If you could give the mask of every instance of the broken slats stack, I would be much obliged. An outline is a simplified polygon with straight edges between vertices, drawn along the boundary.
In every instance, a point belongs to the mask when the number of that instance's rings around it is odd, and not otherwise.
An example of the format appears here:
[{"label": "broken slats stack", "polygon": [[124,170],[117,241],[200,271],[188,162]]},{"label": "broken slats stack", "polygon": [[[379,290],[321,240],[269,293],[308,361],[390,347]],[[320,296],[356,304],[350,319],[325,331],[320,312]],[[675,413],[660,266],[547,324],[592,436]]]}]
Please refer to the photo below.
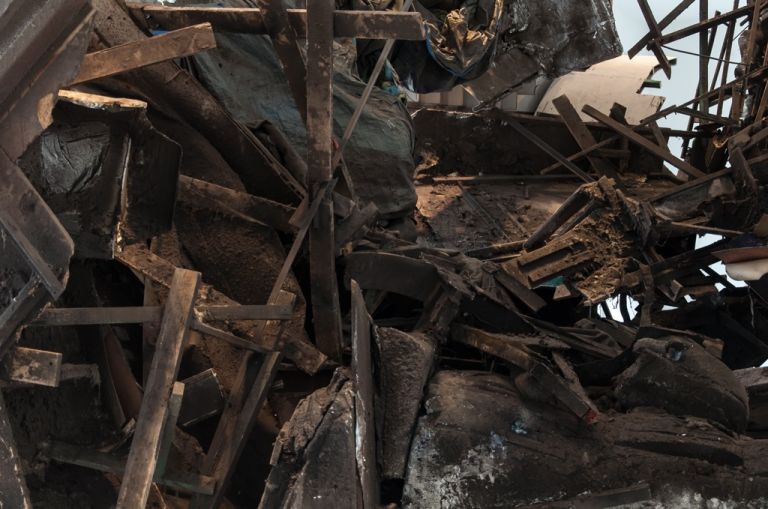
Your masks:
[{"label": "broken slats stack", "polygon": [[[544,119],[494,112],[481,118],[510,127],[543,155],[542,174],[566,170],[568,175],[438,176],[436,185],[456,185],[471,210],[495,231],[489,246],[462,251],[407,241],[408,232],[383,231],[377,206],[360,201],[340,158],[397,40],[423,40],[426,34],[419,13],[336,10],[333,1],[311,2],[307,9],[286,9],[283,2],[261,2],[262,9],[127,4],[131,15],[144,29],[173,31],[149,38],[131,22],[119,2],[97,0],[99,50],[86,55],[79,73],[71,72],[60,83],[81,83],[121,75],[147,82],[151,107],[196,126],[246,185],[234,189],[199,174],[179,176],[177,204],[259,228],[280,231],[289,245],[264,304],[238,305],[226,278],[212,271],[212,284],[201,283],[199,274],[176,267],[199,263],[199,253],[153,248],[140,241],[116,246],[115,257],[144,283],[144,306],[51,307],[37,314],[44,301],[63,292],[72,245],[41,200],[36,215],[9,214],[0,204],[0,219],[33,272],[0,317],[0,340],[11,338],[22,324],[32,332],[66,326],[143,326],[144,391],[127,463],[112,455],[54,441],[46,455],[57,462],[84,466],[122,477],[118,507],[144,507],[154,483],[187,494],[192,509],[214,508],[224,504],[241,459],[252,460],[248,444],[268,395],[277,393],[295,368],[310,376],[345,363],[351,346],[351,376],[343,368],[334,375],[334,401],[305,409],[286,448],[296,454],[292,466],[312,465],[319,446],[325,462],[341,450],[350,452],[339,471],[357,476],[346,488],[359,496],[338,503],[370,509],[384,502],[382,480],[408,483],[423,441],[410,445],[416,431],[440,405],[421,404],[431,369],[471,365],[504,386],[511,379],[521,407],[559,409],[563,422],[590,422],[597,438],[611,425],[598,419],[612,398],[599,398],[626,368],[645,353],[658,362],[685,362],[695,349],[677,350],[682,336],[730,365],[768,356],[768,349],[751,324],[731,317],[726,306],[741,307],[747,299],[731,285],[720,295],[714,285],[728,281],[710,269],[717,246],[693,250],[695,235],[708,233],[739,239],[757,223],[766,137],[764,75],[766,58],[758,36],[760,5],[744,7],[668,35],[663,33],[694,0],[684,0],[659,22],[645,0],[639,2],[650,31],[630,53],[648,46],[668,74],[673,71],[663,46],[684,36],[696,35],[710,54],[718,25],[750,17],[747,65],[743,77],[729,83],[715,75],[711,87],[703,65],[696,99],[627,125],[624,107],[601,112],[588,104],[582,110],[598,122],[588,122],[564,94],[552,101],[561,118]],[[190,73],[170,61],[216,46],[212,31],[270,35],[292,97],[308,129],[308,181],[288,171],[288,163],[247,125],[241,123]],[[334,38],[387,39],[340,143],[334,142],[332,105]],[[486,195],[462,185],[523,182],[524,191],[554,183],[567,189],[542,216],[523,225],[506,205],[485,207]],[[55,387],[64,379],[62,354],[16,346],[7,340],[0,379],[9,388],[31,383]],[[198,474],[176,470],[169,458],[181,431],[222,413]],[[181,356],[222,341],[232,353],[228,367],[235,366],[224,391],[215,371],[221,363],[180,376]],[[305,273],[302,247],[308,247],[309,277],[301,286],[310,290],[314,344],[286,328],[299,322],[303,333],[302,299],[289,292],[291,269]],[[594,494],[551,503],[584,504],[645,500],[651,496],[647,484],[613,490],[591,489]],[[27,497],[17,460],[1,467],[11,505]],[[290,496],[290,482],[312,491],[310,467],[291,471],[285,486],[269,486],[271,497]],[[655,121],[674,111],[688,115],[700,132],[662,130]],[[621,295],[625,325],[594,317],[612,295]],[[16,167],[13,157],[4,163],[15,195],[38,196]],[[321,446],[332,421],[355,450]],[[666,144],[671,133],[695,140],[682,159],[672,155]],[[61,249],[49,249],[31,225],[51,222]],[[569,156],[558,148],[560,140],[539,134],[539,125],[556,125],[575,153]],[[11,460],[16,456],[4,407],[0,409],[0,430]],[[352,304],[347,322],[337,272],[343,266]],[[634,349],[651,338],[663,337],[668,349],[650,354]],[[492,446],[516,444],[515,437],[491,435]],[[642,304],[635,320],[627,309],[630,295]],[[514,421],[510,432],[525,440],[526,424]],[[715,327],[726,339],[705,337],[698,328]],[[633,166],[640,158],[659,162],[650,171]],[[742,120],[741,103],[752,98],[751,118]],[[680,316],[696,332],[669,328]],[[731,118],[722,116],[723,101],[735,102]],[[308,59],[302,62],[299,39],[308,39]],[[508,216],[516,231],[495,217],[496,208]],[[660,165],[662,160],[686,175],[676,177]],[[120,338],[113,331],[109,344],[122,353]],[[244,259],[243,272],[263,270]],[[340,169],[348,185],[334,189]],[[322,507],[328,502],[314,496],[310,505]],[[747,387],[760,395],[761,380]],[[272,473],[286,474],[278,461]],[[55,251],[63,260],[46,260]]]}]

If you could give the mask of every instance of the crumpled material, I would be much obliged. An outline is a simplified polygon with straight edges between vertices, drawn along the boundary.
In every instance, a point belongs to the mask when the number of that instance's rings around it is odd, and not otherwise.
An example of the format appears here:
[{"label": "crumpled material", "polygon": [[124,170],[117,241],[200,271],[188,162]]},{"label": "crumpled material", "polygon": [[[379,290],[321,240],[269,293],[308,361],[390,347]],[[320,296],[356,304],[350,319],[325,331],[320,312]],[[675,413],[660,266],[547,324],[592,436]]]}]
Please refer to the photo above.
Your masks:
[{"label": "crumpled material", "polygon": [[457,85],[479,77],[487,70],[493,60],[496,51],[499,29],[504,11],[504,0],[483,0],[445,1],[426,0],[414,3],[414,8],[424,19],[427,31],[427,41],[402,41],[398,43],[392,62],[404,85],[413,92],[424,93],[450,89]]}]

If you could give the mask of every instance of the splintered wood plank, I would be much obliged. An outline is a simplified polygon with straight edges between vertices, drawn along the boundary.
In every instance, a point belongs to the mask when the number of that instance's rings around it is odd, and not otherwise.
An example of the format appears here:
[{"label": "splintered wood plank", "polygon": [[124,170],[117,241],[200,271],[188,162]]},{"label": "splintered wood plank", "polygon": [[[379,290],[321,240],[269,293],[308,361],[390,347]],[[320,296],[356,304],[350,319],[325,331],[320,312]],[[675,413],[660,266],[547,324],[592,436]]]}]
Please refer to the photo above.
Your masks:
[{"label": "splintered wood plank", "polygon": [[161,435],[166,418],[168,402],[180,365],[183,347],[188,337],[193,308],[201,278],[200,273],[183,269],[176,269],[165,306],[158,339],[136,424],[136,428],[122,481],[117,503],[117,509],[132,509],[145,507],[154,475],[159,452]]},{"label": "splintered wood plank", "polygon": [[[552,101],[566,126],[573,137],[581,149],[585,150],[598,144],[596,140],[582,120],[578,112],[565,94],[556,98]],[[600,157],[587,155],[587,158],[590,163],[600,174],[617,178],[617,172],[611,163]]]},{"label": "splintered wood plank", "polygon": [[[135,19],[144,22],[145,16],[150,18],[153,24],[168,29],[176,29],[209,21],[217,31],[267,34],[268,30],[265,21],[265,10],[256,8],[211,7],[184,7],[164,6],[141,3],[126,3]],[[424,40],[425,31],[421,15],[413,12],[369,11],[342,10],[333,12],[333,24],[335,36],[341,38],[377,39]],[[307,21],[307,9],[287,9],[288,19],[298,38],[306,38],[308,34]]]},{"label": "splintered wood plank", "polygon": [[618,133],[633,143],[639,146],[692,177],[696,178],[706,176],[703,172],[694,167],[688,163],[674,156],[668,151],[663,149],[654,143],[634,131],[629,127],[611,118],[589,105],[585,105],[582,110],[586,114]]},{"label": "splintered wood plank", "polygon": [[3,364],[0,368],[0,378],[11,382],[52,387],[58,387],[61,379],[62,361],[63,357],[61,353],[34,349],[16,346],[3,360]]},{"label": "splintered wood plank", "polygon": [[658,41],[660,45],[665,45],[678,40],[700,32],[741,17],[749,15],[753,10],[753,5],[748,5],[717,16],[712,17],[704,21],[664,35]]},{"label": "splintered wood plank", "polygon": [[[335,4],[333,0],[317,0],[308,4],[308,16],[310,20],[308,27],[307,60],[309,64],[307,71],[307,92],[308,172],[313,188],[323,185],[331,180],[333,175],[332,157],[333,153],[332,102],[333,44],[333,12]],[[342,340],[340,311],[335,263],[334,222],[331,198],[325,198],[321,203],[310,232],[309,251],[312,308],[316,344],[323,353],[333,360],[340,361]]]},{"label": "splintered wood plank", "polygon": [[355,442],[357,469],[362,491],[363,509],[374,509],[378,507],[379,496],[378,491],[379,480],[377,471],[374,412],[374,388],[371,343],[371,322],[360,287],[355,280],[351,280],[351,320],[352,366],[355,395]]},{"label": "splintered wood plank", "polygon": [[31,509],[31,505],[22,467],[17,449],[3,396],[0,391],[0,507],[6,508]]},{"label": "splintered wood plank", "polygon": [[[260,357],[248,352],[241,363],[237,378],[217,427],[215,434],[201,469],[204,474],[211,476],[216,480],[216,489],[211,495],[196,495],[190,502],[189,509],[214,509],[219,507],[257,417],[276,375],[282,356],[282,352],[269,352]],[[295,302],[295,295],[276,292],[279,287],[273,287],[276,304],[291,305]],[[278,338],[282,335],[285,322],[279,322]],[[264,327],[270,327],[268,322]]]},{"label": "splintered wood plank", "polygon": [[76,84],[117,74],[161,62],[192,55],[201,51],[217,47],[211,23],[203,23],[198,25],[191,26],[146,39],[127,43],[92,53],[86,54],[80,66],[78,75],[71,83]]}]

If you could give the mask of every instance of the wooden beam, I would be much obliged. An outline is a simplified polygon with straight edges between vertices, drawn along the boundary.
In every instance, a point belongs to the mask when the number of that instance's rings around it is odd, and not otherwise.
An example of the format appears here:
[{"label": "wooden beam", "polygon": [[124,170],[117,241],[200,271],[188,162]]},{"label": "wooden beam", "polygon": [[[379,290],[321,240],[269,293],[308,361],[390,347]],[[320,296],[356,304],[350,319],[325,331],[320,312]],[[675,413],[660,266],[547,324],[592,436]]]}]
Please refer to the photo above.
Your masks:
[{"label": "wooden beam", "polygon": [[231,189],[180,174],[178,183],[179,193],[178,200],[183,203],[189,204],[193,206],[225,211],[235,216],[243,216],[249,219],[257,221],[282,232],[291,233],[295,232],[296,228],[290,224],[290,219],[296,209],[290,206],[243,192]]},{"label": "wooden beam", "polygon": [[70,84],[77,84],[117,74],[157,63],[184,57],[209,49],[216,48],[216,40],[210,23],[203,23],[145,39],[111,47],[97,52],[86,54],[80,66],[78,75]]},{"label": "wooden beam", "polygon": [[530,251],[543,245],[552,234],[578,212],[586,206],[592,201],[592,195],[580,188],[575,191],[557,210],[553,215],[540,225],[524,244],[525,251]]},{"label": "wooden beam", "polygon": [[362,509],[376,509],[379,505],[379,483],[376,454],[374,403],[374,388],[371,339],[371,321],[361,289],[355,280],[351,280],[351,331],[353,380],[355,391],[354,415],[355,419],[355,453],[358,475],[362,492]]},{"label": "wooden beam", "polygon": [[692,177],[696,178],[705,176],[704,173],[683,160],[677,158],[670,153],[634,131],[629,127],[616,121],[605,115],[590,105],[584,105],[582,111],[593,118],[626,138],[631,142],[641,147],[656,156],[662,159]]},{"label": "wooden beam", "polygon": [[[553,99],[552,102],[572,136],[582,150],[584,150],[597,145],[597,141],[582,120],[578,112],[565,94]],[[616,179],[618,175],[612,164],[600,157],[596,156],[586,155],[587,158],[590,163],[599,173]]]},{"label": "wooden beam", "polygon": [[[663,30],[667,27],[685,11],[695,0],[683,0],[666,16],[658,23],[659,30]],[[635,44],[628,52],[628,56],[632,58],[640,52],[650,42],[653,37],[653,33],[648,33]]]},{"label": "wooden beam", "polygon": [[695,34],[721,24],[726,23],[732,20],[749,15],[753,11],[753,6],[745,6],[735,10],[710,18],[703,22],[698,23],[676,31],[662,36],[658,43],[665,45],[670,43]]},{"label": "wooden beam", "polygon": [[[31,322],[29,326],[64,326],[87,325],[108,325],[159,322],[162,316],[162,309],[158,306],[134,306],[128,307],[59,308],[50,308],[43,311],[38,318]],[[293,316],[293,309],[283,306],[257,305],[208,305],[196,308],[206,320],[214,321],[231,320],[290,320]]]},{"label": "wooden beam", "polygon": [[[317,0],[309,3],[308,15],[312,22],[308,25],[307,61],[311,63],[307,71],[307,115],[308,149],[307,157],[310,187],[316,189],[333,179],[332,79],[333,68],[334,0]],[[332,198],[325,198],[321,203],[310,232],[309,247],[309,256],[313,318],[316,343],[320,351],[335,361],[340,361],[342,340],[340,311],[335,262],[334,223]]]},{"label": "wooden beam", "polygon": [[647,200],[650,203],[660,201],[698,186],[726,176],[732,173],[733,169],[729,168],[728,168],[712,173],[699,178],[691,180],[685,183],[668,190],[655,195]]},{"label": "wooden beam", "polygon": [[648,0],[638,0],[642,13],[650,30],[651,38],[647,45],[654,54],[665,73],[667,78],[671,78],[671,65],[657,41],[661,38],[661,31],[659,26],[647,1]]},{"label": "wooden beam", "polygon": [[[268,34],[264,10],[256,8],[209,7],[176,7],[137,3],[126,3],[134,18],[141,21],[148,20],[151,26],[160,26],[171,30],[206,22],[211,23],[215,30],[225,32]],[[425,40],[425,31],[421,14],[412,12],[340,10],[333,12],[332,26],[335,37],[344,38],[374,39]],[[287,9],[288,19],[298,38],[307,38],[307,9]]]},{"label": "wooden beam", "polygon": [[189,326],[192,319],[193,308],[201,278],[200,273],[183,269],[176,269],[165,306],[159,335],[136,424],[136,428],[121,485],[117,503],[117,509],[132,509],[145,507],[154,475],[158,456],[162,431],[166,418],[168,401],[179,370],[183,348],[189,333]]}]

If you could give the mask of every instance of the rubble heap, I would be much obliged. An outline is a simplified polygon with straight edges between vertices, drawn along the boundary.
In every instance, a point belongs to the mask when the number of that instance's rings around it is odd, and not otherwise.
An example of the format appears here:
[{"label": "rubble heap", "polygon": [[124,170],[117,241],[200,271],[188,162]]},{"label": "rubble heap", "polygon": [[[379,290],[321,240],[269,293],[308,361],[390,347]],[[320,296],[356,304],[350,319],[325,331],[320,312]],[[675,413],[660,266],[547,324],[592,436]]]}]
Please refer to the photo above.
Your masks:
[{"label": "rubble heap", "polygon": [[[671,506],[685,496],[689,507],[705,507],[711,497],[744,507],[768,504],[768,367],[768,285],[768,218],[764,187],[768,180],[768,7],[758,0],[710,18],[703,0],[699,24],[673,31],[667,29],[696,0],[683,0],[659,21],[645,0],[638,1],[650,31],[622,58],[609,2],[495,0],[434,2],[236,0],[187,6],[105,0],[10,0],[0,11],[0,161],[5,200],[0,201],[0,490],[1,507],[236,508],[431,508]],[[641,97],[636,87],[651,84],[644,59],[672,74],[667,45],[694,35],[701,41],[700,74],[693,100],[661,109],[662,98]],[[475,108],[418,107],[406,94],[447,92],[459,84],[473,97]],[[504,110],[504,101],[527,87],[557,78],[535,114]],[[674,113],[689,116],[688,130],[670,130],[656,122]],[[613,94],[587,88],[621,71]],[[672,137],[684,140],[680,158],[668,148]],[[646,47],[654,57],[635,57]]]}]

